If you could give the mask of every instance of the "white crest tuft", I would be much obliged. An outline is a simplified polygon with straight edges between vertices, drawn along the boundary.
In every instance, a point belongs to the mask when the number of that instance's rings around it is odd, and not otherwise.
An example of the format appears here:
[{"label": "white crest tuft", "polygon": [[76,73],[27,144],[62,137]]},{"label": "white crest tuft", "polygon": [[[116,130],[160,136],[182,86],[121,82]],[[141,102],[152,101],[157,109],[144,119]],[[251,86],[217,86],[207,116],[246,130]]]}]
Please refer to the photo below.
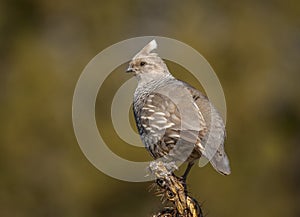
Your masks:
[{"label": "white crest tuft", "polygon": [[149,46],[149,52],[154,51],[152,50],[157,49],[157,43],[155,39],[153,40],[150,42],[149,42],[147,46]]},{"label": "white crest tuft", "polygon": [[156,41],[155,39],[151,41],[142,49],[140,49],[142,50],[138,52],[133,58],[134,59],[145,56],[149,55],[153,50],[157,49],[158,46]]}]

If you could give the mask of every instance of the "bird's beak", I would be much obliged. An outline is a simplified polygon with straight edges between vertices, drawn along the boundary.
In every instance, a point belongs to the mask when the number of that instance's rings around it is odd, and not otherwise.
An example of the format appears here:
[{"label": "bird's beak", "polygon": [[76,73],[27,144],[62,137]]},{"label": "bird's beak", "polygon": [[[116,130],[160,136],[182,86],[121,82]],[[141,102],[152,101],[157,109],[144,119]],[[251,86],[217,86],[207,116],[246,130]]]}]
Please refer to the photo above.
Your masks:
[{"label": "bird's beak", "polygon": [[129,66],[126,71],[128,73],[134,72],[133,68],[132,68]]}]

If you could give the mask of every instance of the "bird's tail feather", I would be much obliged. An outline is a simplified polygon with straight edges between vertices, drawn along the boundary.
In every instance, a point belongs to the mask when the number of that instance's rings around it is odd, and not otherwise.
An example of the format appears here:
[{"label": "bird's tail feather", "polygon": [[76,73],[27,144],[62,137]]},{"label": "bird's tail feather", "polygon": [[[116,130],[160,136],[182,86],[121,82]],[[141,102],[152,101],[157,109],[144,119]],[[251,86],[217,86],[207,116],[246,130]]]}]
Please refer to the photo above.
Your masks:
[{"label": "bird's tail feather", "polygon": [[231,173],[231,169],[229,164],[229,160],[225,152],[224,152],[222,157],[218,156],[218,154],[215,155],[210,161],[211,165],[220,173],[224,175],[229,175]]}]

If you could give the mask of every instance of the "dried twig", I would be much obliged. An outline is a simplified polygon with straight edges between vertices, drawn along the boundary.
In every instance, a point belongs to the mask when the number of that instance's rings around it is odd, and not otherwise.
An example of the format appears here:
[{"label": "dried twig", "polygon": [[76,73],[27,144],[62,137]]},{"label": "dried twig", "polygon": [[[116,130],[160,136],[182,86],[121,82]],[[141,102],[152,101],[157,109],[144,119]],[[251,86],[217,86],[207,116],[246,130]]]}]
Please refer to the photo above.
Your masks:
[{"label": "dried twig", "polygon": [[152,173],[156,176],[156,181],[154,185],[157,195],[162,197],[162,202],[170,202],[172,205],[172,207],[166,207],[156,215],[153,215],[153,217],[202,217],[202,212],[199,203],[193,198],[188,195],[186,188],[186,184],[179,178],[174,175],[171,171],[176,168],[175,164],[171,163],[157,162],[155,161],[150,164],[150,169]]}]

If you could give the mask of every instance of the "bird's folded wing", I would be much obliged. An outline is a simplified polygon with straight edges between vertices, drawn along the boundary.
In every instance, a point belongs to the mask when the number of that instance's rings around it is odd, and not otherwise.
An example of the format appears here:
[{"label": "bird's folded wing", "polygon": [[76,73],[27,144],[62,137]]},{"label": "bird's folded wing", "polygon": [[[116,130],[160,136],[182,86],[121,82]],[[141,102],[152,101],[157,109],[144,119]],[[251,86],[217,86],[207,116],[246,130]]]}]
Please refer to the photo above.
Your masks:
[{"label": "bird's folded wing", "polygon": [[142,108],[141,115],[141,121],[142,125],[148,133],[156,134],[162,138],[178,140],[179,138],[191,143],[196,144],[203,137],[205,132],[207,131],[205,121],[202,114],[197,106],[194,102],[190,93],[186,92],[189,95],[184,95],[180,92],[167,93],[164,91],[159,91],[149,95]]}]

